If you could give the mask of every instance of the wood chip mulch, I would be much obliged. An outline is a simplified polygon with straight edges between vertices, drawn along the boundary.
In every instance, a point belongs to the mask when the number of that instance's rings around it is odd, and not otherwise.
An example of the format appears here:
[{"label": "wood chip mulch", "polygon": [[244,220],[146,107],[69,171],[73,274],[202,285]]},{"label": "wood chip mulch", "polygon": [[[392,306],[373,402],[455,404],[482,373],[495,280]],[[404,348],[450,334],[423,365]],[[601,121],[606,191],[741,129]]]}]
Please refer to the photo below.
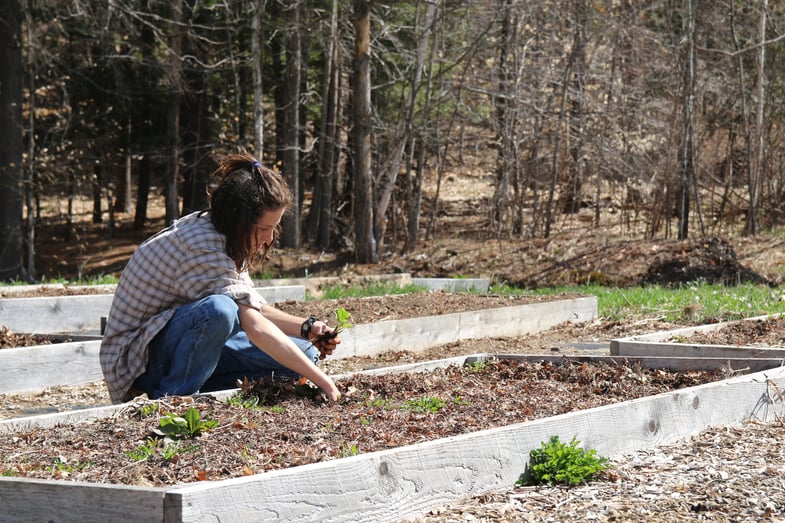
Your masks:
[{"label": "wood chip mulch", "polygon": [[[354,375],[338,381],[344,396],[338,403],[309,398],[289,384],[254,389],[263,406],[255,409],[206,398],[169,398],[154,404],[145,400],[131,405],[117,416],[95,422],[36,429],[0,438],[0,475],[149,486],[159,486],[206,480],[218,480],[391,448],[633,399],[716,380],[723,376],[705,372],[675,373],[624,366],[578,363],[567,360],[562,364],[501,361],[464,367],[455,366],[424,373],[383,375]],[[160,436],[161,420],[173,414],[183,417],[192,406],[203,420],[215,420],[217,425],[194,437]]]},{"label": "wood chip mulch", "polygon": [[785,522],[785,425],[781,419],[771,423],[749,422],[743,426],[710,428],[685,441],[637,451],[611,461],[611,470],[601,475],[599,480],[575,487],[522,487],[487,493],[434,509],[423,515],[403,519],[400,523],[492,522],[497,523],[526,522],[660,522],[665,523],[706,521],[717,522]]}]

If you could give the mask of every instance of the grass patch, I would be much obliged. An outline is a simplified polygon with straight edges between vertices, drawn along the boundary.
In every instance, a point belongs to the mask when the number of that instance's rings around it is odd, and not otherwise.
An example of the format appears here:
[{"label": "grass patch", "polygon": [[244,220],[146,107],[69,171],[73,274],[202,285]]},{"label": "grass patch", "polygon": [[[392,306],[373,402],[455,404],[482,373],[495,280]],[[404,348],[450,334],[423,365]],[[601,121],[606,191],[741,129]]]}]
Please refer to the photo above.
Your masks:
[{"label": "grass patch", "polygon": [[340,299],[401,294],[409,294],[428,290],[427,286],[421,286],[410,284],[402,286],[395,282],[381,282],[369,284],[349,287],[341,285],[327,286],[323,289],[322,299]]},{"label": "grass patch", "polygon": [[119,278],[111,275],[100,275],[96,276],[79,278],[75,280],[71,280],[61,277],[43,279],[37,282],[31,282],[19,279],[15,279],[8,281],[0,282],[0,287],[7,286],[22,286],[39,284],[42,285],[53,285],[57,284],[64,285],[112,285],[118,283]]},{"label": "grass patch", "polygon": [[634,287],[622,289],[597,285],[568,286],[528,290],[517,289],[502,285],[495,285],[490,292],[507,295],[541,295],[574,294],[596,295],[598,302],[598,313],[600,317],[612,320],[628,319],[632,317],[652,317],[675,323],[725,321],[785,312],[785,291],[780,288],[749,284],[728,287],[723,285],[697,282],[676,288],[664,287],[656,285]]}]

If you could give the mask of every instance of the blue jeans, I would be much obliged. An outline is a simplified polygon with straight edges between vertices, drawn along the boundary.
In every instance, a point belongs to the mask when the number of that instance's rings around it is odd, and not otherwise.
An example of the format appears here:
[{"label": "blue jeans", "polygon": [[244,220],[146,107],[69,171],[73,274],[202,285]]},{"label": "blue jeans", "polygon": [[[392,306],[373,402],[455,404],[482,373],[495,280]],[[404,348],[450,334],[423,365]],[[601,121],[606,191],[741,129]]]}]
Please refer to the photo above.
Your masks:
[{"label": "blue jeans", "polygon": [[[237,379],[257,380],[267,376],[294,377],[298,376],[252,344],[240,326],[238,305],[228,296],[212,295],[193,303],[181,306],[164,328],[150,343],[146,371],[134,381],[134,388],[146,392],[153,400],[168,395],[182,395],[235,388]],[[318,351],[310,342],[297,338],[291,338],[312,361],[318,362]]]}]

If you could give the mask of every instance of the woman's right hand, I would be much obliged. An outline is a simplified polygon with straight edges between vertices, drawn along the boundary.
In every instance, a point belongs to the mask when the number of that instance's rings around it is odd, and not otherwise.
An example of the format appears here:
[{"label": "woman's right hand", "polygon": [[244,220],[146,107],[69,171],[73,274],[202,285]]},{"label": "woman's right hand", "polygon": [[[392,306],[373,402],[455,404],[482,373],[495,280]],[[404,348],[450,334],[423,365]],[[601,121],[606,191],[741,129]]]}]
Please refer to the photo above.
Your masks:
[{"label": "woman's right hand", "polygon": [[339,401],[341,398],[341,393],[337,387],[332,379],[328,375],[327,379],[327,383],[320,387],[324,392],[326,397],[331,401]]}]

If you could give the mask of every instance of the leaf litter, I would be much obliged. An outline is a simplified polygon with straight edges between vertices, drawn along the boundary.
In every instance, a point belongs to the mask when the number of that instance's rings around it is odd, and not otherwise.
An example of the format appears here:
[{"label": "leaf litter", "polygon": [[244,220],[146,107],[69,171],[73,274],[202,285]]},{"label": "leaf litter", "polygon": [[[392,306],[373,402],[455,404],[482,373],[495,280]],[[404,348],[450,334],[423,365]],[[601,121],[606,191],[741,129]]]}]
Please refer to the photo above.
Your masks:
[{"label": "leaf litter", "polygon": [[[115,416],[92,422],[33,429],[0,439],[0,474],[27,478],[56,479],[129,485],[162,486],[205,480],[218,480],[308,464],[427,441],[619,402],[721,379],[720,373],[698,372],[676,373],[621,365],[575,362],[566,359],[561,363],[500,361],[448,367],[427,372],[374,375],[354,374],[337,381],[344,397],[338,402],[330,402],[299,392],[295,383],[276,380],[245,385],[243,396],[229,402],[205,396],[166,398],[157,402],[136,400]],[[202,430],[196,437],[174,438],[160,436],[161,417],[182,416],[191,409],[197,409],[202,420],[215,421],[215,428]],[[150,453],[146,459],[132,459],[146,448]]]}]

